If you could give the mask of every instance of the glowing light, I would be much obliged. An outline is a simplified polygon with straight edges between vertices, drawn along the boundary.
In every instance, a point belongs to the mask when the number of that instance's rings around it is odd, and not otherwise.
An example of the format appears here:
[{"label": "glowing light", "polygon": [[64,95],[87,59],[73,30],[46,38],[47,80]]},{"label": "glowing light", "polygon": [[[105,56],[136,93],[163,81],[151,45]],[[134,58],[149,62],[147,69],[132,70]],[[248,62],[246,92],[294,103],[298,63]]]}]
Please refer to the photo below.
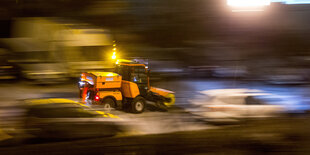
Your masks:
[{"label": "glowing light", "polygon": [[100,98],[97,94],[95,97],[95,101],[99,101],[100,99]]},{"label": "glowing light", "polygon": [[119,64],[119,60],[118,61],[117,59],[116,64]]},{"label": "glowing light", "polygon": [[[114,76],[114,74],[112,73],[108,73],[107,76]],[[113,80],[112,79],[112,81],[113,81]]]},{"label": "glowing light", "polygon": [[270,0],[227,0],[227,5],[235,7],[252,7],[263,6],[270,5]]},{"label": "glowing light", "polygon": [[265,11],[262,9],[235,9],[237,10],[232,10],[232,12],[252,12],[261,11]]},{"label": "glowing light", "polygon": [[113,48],[114,51],[116,51],[116,48]]},{"label": "glowing light", "polygon": [[112,59],[116,59],[116,52],[113,52]]}]

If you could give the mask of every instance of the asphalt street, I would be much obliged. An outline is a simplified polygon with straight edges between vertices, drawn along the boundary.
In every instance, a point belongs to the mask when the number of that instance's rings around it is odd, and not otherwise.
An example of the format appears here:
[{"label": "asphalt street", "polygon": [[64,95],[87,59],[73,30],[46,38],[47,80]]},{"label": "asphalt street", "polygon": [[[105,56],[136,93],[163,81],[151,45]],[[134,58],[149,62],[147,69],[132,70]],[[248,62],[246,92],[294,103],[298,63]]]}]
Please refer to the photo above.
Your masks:
[{"label": "asphalt street", "polygon": [[[307,103],[309,96],[309,86],[282,86],[268,85],[256,82],[224,80],[174,80],[154,82],[153,86],[171,90],[176,92],[176,106],[166,112],[161,112],[149,103],[147,110],[141,114],[132,114],[125,111],[121,111],[113,110],[112,113],[132,123],[132,131],[125,134],[109,138],[101,138],[67,141],[52,141],[30,140],[24,140],[18,143],[10,142],[8,144],[2,143],[1,152],[16,154],[24,153],[29,154],[62,154],[70,152],[64,148],[71,146],[73,151],[69,153],[84,154],[88,152],[93,153],[97,152],[106,153],[132,153],[153,154],[166,152],[186,154],[189,153],[228,153],[225,151],[231,151],[239,153],[247,153],[252,151],[260,153],[263,151],[282,151],[287,152],[284,146],[296,145],[300,142],[304,145],[308,143],[308,139],[299,138],[305,132],[307,127],[303,127],[303,123],[308,122],[308,117],[304,116],[300,118],[289,117],[265,120],[260,120],[250,121],[244,124],[220,126],[208,123],[198,119],[190,113],[186,112],[186,108],[191,106],[188,101],[196,96],[199,91],[211,89],[234,88],[242,88],[259,89],[271,93],[286,96],[290,96],[295,99],[294,103]],[[77,85],[74,82],[60,85],[32,85],[31,83],[19,82],[12,83],[0,83],[0,108],[1,126],[5,126],[7,122],[12,122],[14,117],[23,112],[9,107],[14,107],[14,105],[21,103],[23,99],[34,98],[65,98],[79,101]],[[49,149],[53,147],[53,151],[47,152],[41,152]],[[292,134],[293,139],[285,139]],[[297,130],[292,129],[294,122]],[[282,132],[274,132],[275,128]],[[280,143],[284,136],[284,142]],[[297,141],[294,141],[294,137],[297,137]],[[262,131],[268,131],[266,134]]]}]

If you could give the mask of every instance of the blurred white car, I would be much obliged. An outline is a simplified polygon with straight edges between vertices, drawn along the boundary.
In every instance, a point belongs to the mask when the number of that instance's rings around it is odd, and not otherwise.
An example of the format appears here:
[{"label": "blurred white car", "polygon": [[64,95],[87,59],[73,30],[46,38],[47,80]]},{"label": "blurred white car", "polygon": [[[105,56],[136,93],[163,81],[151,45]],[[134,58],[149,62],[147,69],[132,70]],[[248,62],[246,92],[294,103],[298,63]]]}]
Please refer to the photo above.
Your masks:
[{"label": "blurred white car", "polygon": [[211,121],[223,121],[225,122],[236,121],[241,118],[248,118],[267,117],[276,116],[276,115],[284,112],[285,110],[284,106],[279,104],[267,104],[267,99],[264,99],[264,96],[268,96],[271,95],[258,90],[240,89],[213,89],[215,90],[210,90],[199,92],[202,94],[193,99],[189,102],[194,106],[187,110],[196,115]]}]

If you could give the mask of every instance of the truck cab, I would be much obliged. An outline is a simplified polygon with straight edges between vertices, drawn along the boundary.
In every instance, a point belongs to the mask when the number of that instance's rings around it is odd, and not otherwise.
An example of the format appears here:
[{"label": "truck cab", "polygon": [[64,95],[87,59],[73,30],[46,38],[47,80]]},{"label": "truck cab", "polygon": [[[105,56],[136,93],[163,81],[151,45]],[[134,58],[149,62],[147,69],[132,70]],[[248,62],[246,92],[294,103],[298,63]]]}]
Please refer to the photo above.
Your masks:
[{"label": "truck cab", "polygon": [[149,89],[149,80],[147,70],[144,64],[118,64],[115,68],[115,73],[116,73],[122,76],[122,80],[127,81],[129,81],[137,84],[139,90],[141,95],[144,96],[146,96]]},{"label": "truck cab", "polygon": [[137,63],[131,61],[129,62],[120,62],[116,65],[115,69],[115,73],[122,75],[123,79],[121,80],[130,82],[136,84],[139,90],[139,95],[147,100],[157,103],[155,104],[161,108],[161,109],[165,109],[170,106],[174,105],[175,99],[174,92],[167,90],[159,88],[153,87],[150,84],[149,76],[149,72],[145,64]]}]

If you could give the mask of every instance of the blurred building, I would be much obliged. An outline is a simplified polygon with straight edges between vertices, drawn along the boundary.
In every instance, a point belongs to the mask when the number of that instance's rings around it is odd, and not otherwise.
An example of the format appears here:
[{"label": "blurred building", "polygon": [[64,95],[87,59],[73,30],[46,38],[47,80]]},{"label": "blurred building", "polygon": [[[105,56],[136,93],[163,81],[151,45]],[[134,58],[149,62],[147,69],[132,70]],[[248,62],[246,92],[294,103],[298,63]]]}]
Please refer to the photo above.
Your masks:
[{"label": "blurred building", "polygon": [[[113,38],[110,30],[101,28],[73,20],[67,20],[63,18],[31,17],[26,18],[14,18],[11,30],[12,38],[2,39],[2,42],[6,44],[9,49],[17,56],[13,57],[13,61],[19,64],[24,70],[24,72],[30,72],[25,67],[30,62],[34,64],[31,68],[32,72],[39,72],[35,74],[50,74],[52,73],[45,73],[46,70],[50,70],[53,73],[60,70],[65,73],[70,77],[78,77],[80,72],[92,70],[100,70],[113,69],[114,61],[111,57],[113,52],[117,52],[114,46]],[[51,67],[50,63],[48,68],[39,68],[43,66],[42,62],[57,63],[62,69],[58,67]]]}]

